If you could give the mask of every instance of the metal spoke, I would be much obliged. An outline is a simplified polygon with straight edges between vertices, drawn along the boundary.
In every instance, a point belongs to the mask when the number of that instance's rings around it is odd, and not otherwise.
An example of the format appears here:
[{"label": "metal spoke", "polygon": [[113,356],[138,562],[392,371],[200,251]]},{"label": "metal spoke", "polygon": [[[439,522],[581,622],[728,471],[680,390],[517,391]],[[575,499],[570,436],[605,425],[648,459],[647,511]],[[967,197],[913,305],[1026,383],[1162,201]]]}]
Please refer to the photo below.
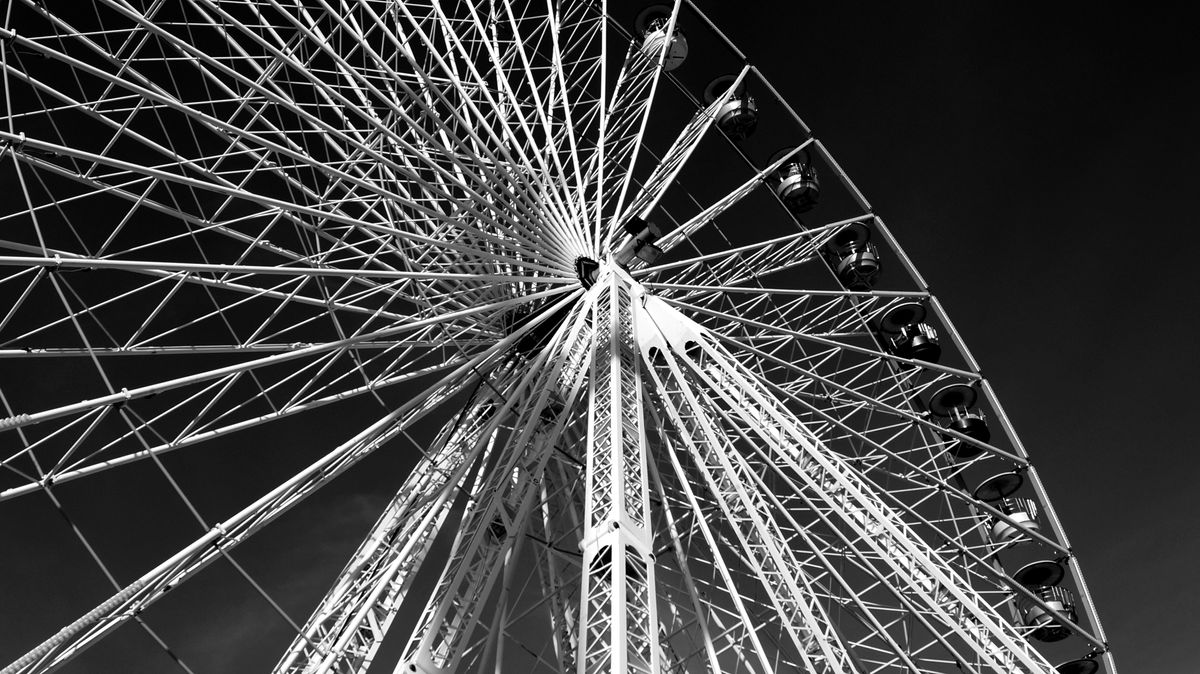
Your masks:
[{"label": "metal spoke", "polygon": [[[239,611],[232,594],[175,592],[227,581],[204,568],[221,558],[281,633],[270,656],[278,673],[452,672],[946,674],[959,671],[1094,674],[1090,662],[1117,673],[1086,582],[1033,461],[944,308],[849,176],[767,79],[690,0],[638,8],[600,0],[210,0],[68,3],[14,0],[0,16],[0,181],[9,188],[0,225],[0,504],[16,531],[35,525],[36,493],[68,522],[62,538],[117,592],[20,656],[0,674],[54,672],[133,621],[182,669],[243,668],[245,643],[230,643],[224,666],[196,660],[213,604]],[[335,479],[358,498],[357,481],[383,480],[374,518],[305,620],[292,620],[295,560],[268,565],[243,546],[286,512],[327,517],[316,492]],[[0,561],[1,575],[29,582],[37,607],[15,592],[12,609],[41,623],[78,588]],[[94,649],[83,665],[119,670],[144,666],[131,649]],[[1038,642],[1070,639],[1085,660],[1055,668]],[[155,520],[130,517],[162,488],[172,501]],[[126,521],[140,522],[138,545],[108,543]],[[400,473],[348,473],[371,454]],[[60,570],[73,554],[39,531]],[[232,488],[259,475],[276,476],[245,495]],[[190,630],[162,629],[183,614],[196,623]],[[305,520],[302,544],[325,534]],[[85,518],[69,498],[92,499]],[[291,452],[243,452],[265,443]],[[154,541],[177,542],[148,556]]]}]

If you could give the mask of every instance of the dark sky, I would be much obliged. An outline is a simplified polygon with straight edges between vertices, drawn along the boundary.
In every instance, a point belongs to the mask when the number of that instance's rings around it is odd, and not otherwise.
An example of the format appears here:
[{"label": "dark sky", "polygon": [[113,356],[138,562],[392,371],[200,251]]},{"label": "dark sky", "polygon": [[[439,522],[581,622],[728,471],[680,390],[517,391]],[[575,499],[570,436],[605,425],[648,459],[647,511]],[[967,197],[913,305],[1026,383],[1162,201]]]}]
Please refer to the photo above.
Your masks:
[{"label": "dark sky", "polygon": [[1197,243],[1195,208],[1200,150],[1196,132],[1198,57],[1187,18],[1166,7],[1133,4],[1116,13],[1095,5],[1048,9],[1048,3],[848,3],[803,3],[803,9],[749,13],[749,3],[708,3],[712,17],[797,109],[884,218],[940,299],[994,386],[1041,474],[1084,568],[1122,672],[1194,672],[1193,639],[1200,618],[1200,583],[1194,570],[1200,553],[1200,513],[1192,491],[1198,465],[1192,413],[1200,369],[1194,287]]},{"label": "dark sky", "polygon": [[[1191,406],[1200,369],[1192,288],[1197,236],[1191,205],[1200,152],[1195,132],[1197,59],[1190,24],[1172,12],[1138,6],[1122,15],[1021,4],[940,3],[935,5],[842,3],[764,10],[766,3],[721,2],[700,3],[804,118],[870,200],[938,295],[995,388],[1040,472],[1085,571],[1122,672],[1190,673],[1190,640],[1200,619],[1200,584],[1193,569],[1200,554],[1200,517],[1189,487],[1197,470]],[[288,514],[241,550],[238,557],[301,619],[382,506],[408,459],[394,455],[371,458],[355,476]],[[286,639],[286,628],[220,563],[184,587],[196,607],[215,605],[205,594],[222,587],[223,618],[163,611],[151,617],[164,634],[186,634],[194,617],[216,626],[188,648],[198,671],[239,671],[251,662],[269,668],[276,654],[250,660],[237,651],[261,638]],[[241,445],[195,459],[171,458],[190,493],[261,494],[346,435],[343,428],[291,428],[280,433],[247,434]],[[76,549],[74,557],[27,557],[28,572],[62,574],[61,588],[45,601],[73,604],[69,616],[84,612],[105,596],[97,573],[77,574],[90,563]],[[104,547],[139,546],[142,559],[161,559],[198,533],[187,529],[151,542],[139,533],[157,527],[158,507],[122,509],[134,513]],[[81,659],[78,671],[109,671],[106,662],[129,662],[125,648],[141,648],[134,671],[168,671],[169,663],[128,628]],[[48,615],[3,616],[0,655],[14,654],[49,632]],[[256,471],[187,472],[192,460],[238,467],[245,449],[288,453],[290,461]],[[52,510],[22,501],[3,516],[30,518],[9,540],[13,550],[32,543],[19,533],[63,527]],[[148,503],[173,503],[162,481],[148,466],[143,475],[154,488],[125,498]],[[82,520],[104,516],[85,512],[94,495],[63,490]],[[140,565],[116,569],[125,581],[146,570]],[[278,446],[280,438],[308,440],[310,447]],[[365,410],[347,425],[369,423],[377,411]],[[215,519],[226,506],[201,503]],[[113,523],[86,522],[112,534]],[[64,532],[63,551],[78,546]]]}]

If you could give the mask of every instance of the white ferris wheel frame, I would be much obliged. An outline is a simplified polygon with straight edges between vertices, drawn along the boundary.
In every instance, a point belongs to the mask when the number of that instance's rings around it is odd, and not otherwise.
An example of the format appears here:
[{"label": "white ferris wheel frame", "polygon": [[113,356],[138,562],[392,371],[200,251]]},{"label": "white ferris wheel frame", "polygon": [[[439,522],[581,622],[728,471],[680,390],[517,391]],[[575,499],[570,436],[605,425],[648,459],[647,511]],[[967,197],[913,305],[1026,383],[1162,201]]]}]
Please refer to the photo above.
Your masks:
[{"label": "white ferris wheel frame", "polygon": [[[144,461],[155,465],[207,532],[130,583],[117,583],[82,531],[75,531],[116,592],[0,672],[54,672],[115,629],[134,622],[167,649],[142,613],[215,560],[227,561],[282,614],[278,604],[231,555],[240,543],[387,443],[410,442],[423,455],[307,622],[290,621],[295,635],[275,672],[367,671],[402,608],[423,606],[396,671],[484,671],[524,648],[545,671],[621,672],[759,671],[1057,671],[1031,641],[1030,610],[1079,638],[1110,674],[1117,672],[1078,562],[1033,464],[971,353],[888,228],[825,147],[760,72],[690,0],[676,1],[650,26],[622,26],[603,1],[463,3],[325,0],[187,1],[176,18],[162,2],[97,1],[113,26],[78,27],[37,0],[10,5],[0,35],[7,104],[0,163],[19,200],[0,220],[34,233],[0,240],[0,284],[12,306],[0,308],[0,360],[85,362],[100,381],[83,399],[24,408],[18,385],[2,381],[5,501],[55,490]],[[407,400],[221,522],[204,520],[163,462],[168,454],[350,400],[377,401],[403,389]],[[853,212],[809,224],[774,191],[790,229],[759,237],[721,227],[786,169],[801,160],[831,173]],[[906,280],[894,290],[866,288],[774,286],[793,270],[820,267],[839,234],[868,227]],[[682,15],[741,64],[727,89],[704,103],[669,69]],[[794,145],[766,162],[757,161],[717,123],[725,106],[753,89],[793,124]],[[951,366],[885,349],[878,327],[894,309],[918,302],[958,356]],[[736,159],[737,184],[680,219],[665,204],[711,142]],[[1080,598],[1081,620],[1014,576],[1000,560],[1020,544],[1043,551],[1063,566]],[[1023,477],[1048,526],[1042,531],[971,491],[965,477],[989,459]],[[924,402],[938,386],[969,386],[993,415],[1004,442],[982,441],[937,421]],[[227,364],[125,384],[119,358],[227,358]],[[667,145],[654,146],[651,112],[668,92],[696,111]],[[413,591],[439,540],[449,541],[449,556],[432,591]],[[91,205],[119,216],[98,237],[80,217]],[[427,446],[409,434],[436,412],[447,421]],[[142,280],[86,288],[74,271]],[[523,623],[550,626],[540,651],[526,645]],[[147,216],[175,223],[174,234],[142,235]],[[989,539],[990,522],[1021,528],[1014,541]],[[946,444],[975,447],[978,459],[947,460]],[[85,140],[59,120],[111,134],[99,142]],[[653,216],[671,221],[661,237],[637,227]],[[72,80],[44,76],[34,57],[72,74]],[[27,35],[13,11],[50,31]],[[634,257],[651,239],[663,256]]]}]

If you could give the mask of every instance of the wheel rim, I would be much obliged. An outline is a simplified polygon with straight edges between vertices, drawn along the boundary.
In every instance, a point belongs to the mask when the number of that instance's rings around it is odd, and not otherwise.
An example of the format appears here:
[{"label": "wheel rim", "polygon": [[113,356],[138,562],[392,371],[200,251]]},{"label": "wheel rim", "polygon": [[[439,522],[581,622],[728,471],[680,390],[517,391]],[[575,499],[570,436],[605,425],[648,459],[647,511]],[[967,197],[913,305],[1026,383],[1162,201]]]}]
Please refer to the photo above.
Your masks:
[{"label": "wheel rim", "polygon": [[[649,55],[617,18],[566,2],[560,15],[502,4],[485,9],[312,3],[150,5],[140,12],[115,1],[99,3],[97,18],[45,14],[35,2],[19,6],[10,24],[5,174],[21,197],[3,219],[24,235],[6,243],[3,285],[11,299],[0,337],[14,381],[37,379],[37,362],[54,362],[71,386],[5,387],[8,480],[0,497],[15,502],[143,465],[188,509],[203,486],[177,487],[174,450],[201,451],[295,418],[333,424],[347,405],[357,405],[355,426],[230,519],[194,510],[212,551],[187,556],[188,576],[210,562],[236,563],[232,548],[284,510],[277,502],[307,495],[387,442],[410,441],[448,476],[443,485],[416,469],[377,525],[423,542],[370,557],[402,566],[424,558],[465,505],[460,548],[474,546],[500,576],[532,582],[537,568],[560,579],[543,599],[551,629],[533,666],[566,667],[601,639],[568,627],[598,577],[662,587],[662,595],[639,609],[674,636],[660,640],[652,623],[624,657],[687,668],[782,660],[801,665],[941,671],[944,661],[993,662],[938,601],[965,604],[1007,654],[997,663],[1035,671],[1045,659],[996,613],[1012,585],[962,524],[991,507],[972,497],[970,480],[1029,463],[1006,422],[1003,441],[971,444],[970,459],[948,460],[941,427],[923,413],[932,391],[980,383],[987,407],[1003,414],[961,343],[946,364],[908,363],[881,349],[871,328],[900,308],[931,299],[925,289],[899,275],[882,294],[841,288],[820,251],[846,231],[870,226],[895,259],[898,247],[848,179],[824,182],[820,204],[799,221],[761,183],[789,160],[815,163],[827,177],[842,175],[800,121],[771,142],[795,148],[770,161],[750,142],[734,146],[690,102],[687,82],[660,74],[670,39]],[[664,559],[584,552],[584,562],[558,559],[587,536],[569,515],[610,485],[585,484],[597,452],[597,357],[631,357],[653,421],[678,435],[642,441],[641,524],[660,528],[644,540]],[[514,635],[541,624],[518,615],[528,596],[487,585],[511,607],[439,633],[451,596],[483,581],[438,584],[429,607],[409,596],[413,575],[381,614],[387,624],[402,604],[418,625],[403,656],[427,670],[516,656],[531,638],[488,639],[487,620],[512,622]],[[612,318],[633,298],[653,297],[654,310],[629,305],[626,321],[667,321],[697,337],[673,346],[662,326],[664,365],[641,362],[634,346],[603,346],[600,308],[608,291]],[[554,488],[515,512],[462,502],[497,476],[495,465],[537,476]],[[281,671],[328,657],[361,669],[380,645],[373,636],[363,655],[308,646],[331,629],[326,618],[295,622]],[[635,217],[662,219],[665,235],[642,243],[663,253],[614,265]],[[428,529],[397,529],[405,495],[423,489],[436,505],[419,512]],[[148,606],[167,592],[154,578],[117,592],[120,606]],[[851,513],[825,520],[834,487],[870,486]],[[570,441],[588,454],[532,455],[487,444],[494,435],[516,447]],[[964,552],[933,575],[927,541],[943,539]],[[877,506],[896,513],[898,529],[870,534],[862,513]],[[752,493],[723,500],[721,472],[742,476]],[[669,521],[688,528],[693,547],[664,549]],[[775,440],[745,420],[768,411],[784,431]],[[714,431],[757,439],[758,449],[711,443]],[[596,288],[581,287],[578,259],[598,260]],[[762,621],[765,638],[726,626],[752,614]],[[678,119],[670,135],[655,140],[650,113]],[[1058,526],[1037,544],[1069,555]],[[720,397],[731,376],[755,403]],[[772,508],[776,520],[738,520],[756,504]],[[918,625],[901,640],[889,624],[900,613]],[[1104,643],[1093,615],[1079,631],[1098,648]],[[804,482],[806,461],[817,461],[828,482]],[[447,420],[441,431],[413,431],[428,414]],[[715,156],[736,167],[710,177],[701,170]],[[917,304],[942,326],[951,327],[937,305]],[[811,440],[804,456],[787,455],[786,443]],[[762,110],[785,120],[791,109],[776,101]],[[713,597],[707,618],[695,605],[700,592]],[[734,542],[741,555],[721,556],[721,537]],[[681,644],[701,633],[706,647],[684,650]],[[688,563],[724,569],[702,578]],[[538,535],[561,543],[531,552]],[[743,68],[729,90],[758,75]],[[714,188],[673,189],[687,180]],[[833,614],[858,623],[834,628]],[[704,511],[727,520],[708,527]],[[751,600],[755,582],[770,596]],[[135,354],[154,365],[127,365]]]}]

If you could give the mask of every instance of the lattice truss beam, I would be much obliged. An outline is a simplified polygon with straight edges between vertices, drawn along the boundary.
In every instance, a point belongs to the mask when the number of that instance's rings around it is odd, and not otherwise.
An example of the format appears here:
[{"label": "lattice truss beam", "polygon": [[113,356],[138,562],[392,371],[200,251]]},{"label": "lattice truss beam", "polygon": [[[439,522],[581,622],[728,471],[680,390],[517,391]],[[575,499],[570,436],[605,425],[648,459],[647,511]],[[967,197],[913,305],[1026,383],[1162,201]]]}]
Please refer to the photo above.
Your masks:
[{"label": "lattice truss beam", "polygon": [[[792,144],[766,161],[757,160],[725,122],[750,90],[779,96],[733,46],[727,82],[701,102],[685,79],[666,71],[682,26],[714,28],[690,2],[673,2],[632,34],[605,1],[97,0],[82,11],[60,11],[39,0],[14,0],[0,37],[7,117],[0,129],[0,170],[10,197],[0,208],[0,503],[42,494],[62,510],[57,491],[142,468],[162,473],[205,532],[132,582],[117,580],[81,530],[74,530],[116,592],[0,673],[53,672],[123,625],[137,625],[170,651],[145,617],[174,588],[217,560],[232,565],[271,601],[233,556],[238,545],[380,448],[406,443],[422,455],[309,617],[295,620],[276,673],[379,672],[385,639],[398,646],[397,672],[834,673],[1054,672],[1029,639],[1043,627],[1023,620],[1017,606],[1031,607],[1082,638],[1115,674],[1098,620],[1088,604],[1081,620],[1018,582],[1003,562],[1028,542],[1081,575],[1033,468],[980,370],[882,220],[782,99],[768,102]],[[302,419],[331,419],[350,406],[375,408],[374,421],[230,516],[206,521],[167,468],[176,450],[196,454]],[[974,491],[980,470],[995,463],[1033,485],[1050,519],[1040,528]],[[977,392],[999,421],[990,439],[937,419],[930,401],[948,390]],[[892,333],[927,315],[947,331],[944,363],[896,349]],[[823,208],[802,216],[779,178],[819,164],[826,177]],[[845,251],[892,256],[887,287],[842,274]],[[41,362],[71,367],[71,386],[43,390],[27,384]],[[656,114],[676,116],[668,134],[655,134]]]}]

